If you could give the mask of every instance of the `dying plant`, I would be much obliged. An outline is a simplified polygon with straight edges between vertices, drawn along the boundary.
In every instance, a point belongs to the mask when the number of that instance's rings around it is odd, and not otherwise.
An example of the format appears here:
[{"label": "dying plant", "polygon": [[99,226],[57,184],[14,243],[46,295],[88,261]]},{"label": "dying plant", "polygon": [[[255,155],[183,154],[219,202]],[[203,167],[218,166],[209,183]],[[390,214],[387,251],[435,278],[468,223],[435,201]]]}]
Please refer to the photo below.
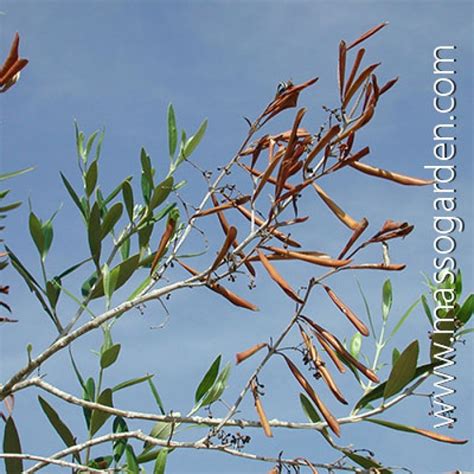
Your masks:
[{"label": "dying plant", "polygon": [[[440,341],[413,340],[403,351],[392,351],[392,367],[386,380],[381,381],[381,355],[419,302],[415,302],[388,332],[393,295],[390,279],[383,284],[383,317],[379,328],[368,310],[368,322],[353,311],[346,291],[338,286],[334,277],[343,272],[400,272],[406,263],[392,262],[388,245],[409,236],[415,226],[387,218],[382,226],[369,231],[369,215],[354,219],[323,189],[323,181],[336,178],[342,168],[406,186],[426,186],[432,183],[367,163],[371,148],[359,141],[360,132],[374,120],[376,110],[398,79],[379,84],[380,63],[363,66],[365,49],[359,46],[384,27],[382,23],[348,45],[342,40],[339,46],[338,84],[339,102],[334,108],[323,107],[328,114],[321,127],[312,130],[303,125],[307,107],[297,108],[301,94],[318,85],[316,77],[300,84],[280,83],[274,98],[254,121],[247,119],[249,130],[238,150],[213,178],[213,170],[202,170],[192,157],[206,131],[206,120],[189,139],[184,131],[179,135],[174,109],[170,104],[167,117],[170,164],[167,175],[159,177],[145,148],[140,151],[140,195],[129,177],[105,193],[98,177],[104,132],[95,132],[88,138],[76,127],[77,158],[81,176],[81,191],[63,174],[62,180],[83,221],[90,254],[51,277],[46,264],[53,238],[53,216],[43,222],[31,209],[28,226],[40,258],[40,278],[24,264],[15,249],[6,247],[11,261],[41,305],[56,331],[54,342],[37,354],[28,346],[28,362],[0,386],[0,397],[6,402],[9,415],[5,416],[4,453],[7,473],[35,472],[53,465],[71,468],[76,472],[142,472],[142,466],[153,461],[155,474],[164,472],[167,458],[181,449],[213,450],[233,456],[272,464],[272,473],[306,470],[391,472],[405,467],[385,466],[364,447],[342,446],[336,441],[346,424],[367,422],[453,444],[465,444],[462,440],[422,428],[405,425],[376,417],[416,394],[418,387],[432,375],[443,356],[437,345]],[[246,274],[251,288],[260,285],[265,273],[294,308],[280,332],[236,354],[237,364],[260,358],[237,398],[223,409],[215,403],[223,400],[232,364],[222,365],[221,355],[215,359],[197,387],[193,405],[184,416],[172,406],[166,409],[150,373],[112,386],[106,386],[106,371],[119,360],[121,345],[113,340],[113,328],[135,307],[143,311],[146,302],[158,299],[166,310],[166,299],[177,290],[212,291],[244,312],[259,310],[250,296],[232,288],[234,279]],[[12,418],[13,400],[17,393],[33,386],[49,395],[49,401],[39,395],[40,407],[67,448],[43,455],[22,453],[19,431]],[[338,454],[336,460],[308,459],[306,452],[297,457],[267,456],[247,451],[252,445],[251,429],[259,429],[269,438],[276,429],[305,429],[316,433]],[[265,369],[270,361],[285,366],[289,377],[301,390],[299,400],[308,422],[268,420],[264,404],[272,394],[265,389]],[[321,201],[348,232],[337,255],[304,247],[302,236],[315,219],[311,208],[300,199],[308,194]],[[68,350],[71,364],[82,390],[80,397],[54,386],[35,372],[53,357]],[[77,355],[73,355],[72,344],[95,330],[102,330],[103,342],[98,351],[98,375],[83,377]],[[114,405],[115,392],[147,384],[156,402],[159,414],[124,410]],[[324,317],[311,309],[310,300],[316,292],[329,302],[355,332],[349,344],[328,329]],[[472,313],[472,294],[461,304],[461,273],[454,282],[446,279],[444,287],[456,286],[457,303],[447,317],[456,324],[453,340],[442,340],[449,348],[463,336]],[[201,201],[195,206],[185,201],[179,191],[186,183],[176,179],[184,163],[199,171],[207,188]],[[195,259],[185,248],[191,236],[202,235],[201,222],[212,222],[222,234],[221,244]],[[83,409],[85,430],[68,428],[50,400],[57,398]],[[276,133],[263,133],[264,127],[274,118],[297,107],[289,128]],[[289,264],[311,265],[315,273],[308,281],[289,283]],[[67,283],[71,275],[88,265],[91,274],[78,291]],[[343,393],[337,382],[351,373],[360,392]],[[239,414],[246,397],[253,402],[257,419],[244,419]],[[78,304],[74,315],[61,314],[60,298],[69,298]],[[372,362],[362,349],[362,339],[374,337],[375,350]],[[380,248],[378,261],[367,261],[366,248]],[[91,303],[102,298],[106,309],[98,315],[91,308]],[[193,439],[186,438],[189,425],[206,430]],[[431,347],[425,364],[418,363],[423,343]],[[144,429],[131,430],[126,423],[128,419],[140,420]],[[118,289],[127,288],[130,296],[116,303]],[[24,460],[37,461],[32,467],[24,468]],[[427,314],[432,314],[425,297],[423,304]],[[343,405],[351,408],[342,416]],[[333,400],[342,406],[333,410]],[[235,180],[237,172],[246,179]],[[144,427],[153,421],[151,431]]]}]

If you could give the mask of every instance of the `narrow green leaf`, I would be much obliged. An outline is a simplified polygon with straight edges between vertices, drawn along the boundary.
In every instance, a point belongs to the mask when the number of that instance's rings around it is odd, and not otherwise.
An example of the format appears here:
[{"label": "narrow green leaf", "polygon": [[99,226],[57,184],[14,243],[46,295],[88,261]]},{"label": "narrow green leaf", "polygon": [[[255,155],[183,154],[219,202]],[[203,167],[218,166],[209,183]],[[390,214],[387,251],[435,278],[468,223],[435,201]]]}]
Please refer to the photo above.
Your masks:
[{"label": "narrow green leaf", "polygon": [[70,183],[65,176],[61,173],[60,174],[63,182],[71,198],[78,208],[83,216],[85,217],[86,215],[80,199],[79,197]]},{"label": "narrow green leaf", "polygon": [[149,208],[151,211],[162,204],[166,199],[169,195],[173,188],[174,179],[171,175],[159,184],[157,186],[153,191],[149,204]]},{"label": "narrow green leaf", "polygon": [[[21,454],[22,452],[20,440],[17,429],[14,422],[12,417],[10,416],[7,420],[5,424],[3,444],[3,451],[6,453],[12,453]],[[20,459],[9,459],[5,458],[5,464],[6,474],[18,474],[23,472],[23,461]]]},{"label": "narrow green leaf", "polygon": [[44,243],[44,239],[42,229],[42,223],[33,212],[30,212],[29,219],[29,228],[31,236],[36,246],[41,257],[43,257],[45,244]]},{"label": "narrow green leaf", "polygon": [[141,294],[142,291],[150,284],[152,280],[150,276],[147,276],[144,280],[133,292],[127,299],[127,301],[131,301]]},{"label": "narrow green leaf", "polygon": [[68,345],[68,350],[73,369],[78,380],[85,393],[86,387],[86,386],[75,361],[73,356],[71,347],[69,346]]},{"label": "narrow green leaf", "polygon": [[224,367],[217,378],[214,384],[205,394],[202,400],[199,402],[202,407],[207,406],[215,402],[221,397],[227,386],[227,381],[229,377],[231,368],[231,364],[229,363],[224,366]]},{"label": "narrow green leaf", "polygon": [[129,444],[127,444],[126,449],[127,470],[127,474],[138,474],[140,473],[140,469],[139,467],[137,458],[134,452],[133,447]]},{"label": "narrow green leaf", "polygon": [[[111,415],[111,414],[94,409],[92,412],[90,420],[90,432],[92,437],[100,429]],[[111,407],[113,407],[112,393],[111,389],[104,389],[97,399],[97,404],[105,405]]]},{"label": "narrow green leaf", "polygon": [[392,352],[392,365],[393,367],[399,358],[400,356],[400,353],[397,348],[394,348]]},{"label": "narrow green leaf", "polygon": [[396,325],[393,329],[388,338],[389,341],[395,334],[396,334],[413,310],[418,304],[420,300],[416,300],[407,310],[402,316]]},{"label": "narrow green leaf", "polygon": [[384,283],[383,287],[382,296],[382,315],[384,320],[388,320],[387,319],[392,305],[393,297],[391,281],[388,278]]},{"label": "narrow green leaf", "polygon": [[357,359],[359,355],[361,349],[362,341],[362,335],[358,332],[356,332],[352,337],[350,343],[350,353],[353,357]]},{"label": "narrow green leaf", "polygon": [[[355,405],[354,410],[357,410],[365,406],[370,402],[382,398],[387,385],[387,381],[385,381],[372,389],[372,390],[363,396]],[[417,367],[414,376],[410,382],[423,375],[428,372],[432,371],[434,367],[434,364],[425,364],[425,365]]]},{"label": "narrow green leaf", "polygon": [[162,415],[166,414],[165,413],[164,407],[156,387],[151,378],[149,380],[148,378],[148,383],[153,396],[159,408]]},{"label": "narrow green leaf", "polygon": [[415,340],[402,352],[391,372],[384,391],[384,399],[387,399],[397,393],[405,387],[415,376],[419,351],[419,344],[417,340]]},{"label": "narrow green leaf", "polygon": [[221,359],[221,355],[219,355],[213,362],[201,381],[196,391],[195,396],[195,403],[199,402],[214,384],[218,376]]},{"label": "narrow green leaf", "polygon": [[425,295],[422,295],[421,298],[423,308],[425,313],[427,317],[430,322],[431,326],[433,326],[433,317],[431,313],[431,311],[426,299]]},{"label": "narrow green leaf", "polygon": [[109,268],[107,264],[105,263],[102,267],[103,289],[107,302],[110,302],[113,293],[115,289],[116,281],[111,277],[111,273]]},{"label": "narrow green leaf", "polygon": [[46,283],[46,293],[51,306],[54,310],[56,308],[59,297],[61,290],[61,281],[58,277],[54,277],[54,278]]},{"label": "narrow green leaf", "polygon": [[313,423],[317,423],[321,421],[321,419],[315,408],[310,400],[302,393],[300,393],[299,397],[302,408],[309,421]]},{"label": "narrow green leaf", "polygon": [[130,256],[131,241],[130,237],[124,241],[120,247],[120,251],[121,255],[123,261],[129,258]]},{"label": "narrow green leaf", "polygon": [[48,220],[42,225],[43,240],[44,242],[44,249],[42,257],[45,258],[51,247],[53,239],[54,232],[53,231],[53,227],[52,218]]},{"label": "narrow green leaf", "polygon": [[372,458],[366,457],[350,451],[344,448],[344,453],[346,456],[357,464],[368,470],[372,469],[376,469],[376,472],[382,474],[389,474],[393,471],[387,469],[383,469],[383,466]]},{"label": "narrow green leaf", "polygon": [[376,339],[376,335],[375,326],[374,326],[372,317],[369,305],[366,297],[358,280],[356,280],[356,282],[358,286],[358,288],[363,300],[366,312],[368,317],[370,328],[370,332],[373,338]]},{"label": "narrow green leaf", "polygon": [[104,239],[117,223],[119,220],[123,212],[123,205],[120,201],[111,207],[107,212],[104,217],[101,229],[101,239]]},{"label": "narrow green leaf", "polygon": [[186,143],[183,150],[185,158],[189,158],[195,150],[203,138],[207,128],[208,122],[206,118],[201,124],[196,133],[196,134],[189,138]]},{"label": "narrow green leaf", "polygon": [[174,109],[172,104],[170,103],[168,107],[167,120],[168,118],[168,134],[169,154],[171,159],[174,157],[176,150],[178,135],[176,123],[176,119]]},{"label": "narrow green leaf", "polygon": [[22,203],[19,201],[18,201],[11,204],[0,207],[0,212],[7,212],[15,209],[19,207]]},{"label": "narrow green leaf", "polygon": [[86,173],[85,178],[85,190],[87,197],[90,197],[94,191],[97,184],[98,174],[98,165],[97,161],[93,161],[90,166]]},{"label": "narrow green leaf", "polygon": [[[127,439],[119,439],[113,442],[113,447],[114,459],[117,464],[122,457],[126,447],[127,443]],[[122,433],[128,431],[128,427],[126,421],[121,417],[115,417],[113,424],[113,433]]]},{"label": "narrow green leaf", "polygon": [[118,384],[112,388],[112,392],[116,392],[125,388],[127,388],[147,381],[153,378],[155,376],[152,374],[148,374],[148,375],[131,379],[125,381]]},{"label": "narrow green leaf", "polygon": [[474,295],[470,294],[465,300],[461,307],[460,307],[456,313],[456,318],[465,325],[466,324],[468,323],[474,312]]},{"label": "narrow green leaf", "polygon": [[122,186],[122,193],[123,199],[130,221],[133,221],[133,215],[134,203],[133,190],[131,184],[127,181],[125,181]]},{"label": "narrow green leaf", "polygon": [[86,144],[85,152],[85,156],[88,157],[90,153],[93,143],[96,137],[99,132],[99,130],[93,132],[89,138]]},{"label": "narrow green leaf", "polygon": [[104,369],[112,365],[116,361],[118,357],[120,352],[121,346],[120,344],[115,344],[108,349],[104,351],[104,352],[101,356],[100,361],[100,365],[102,369]]},{"label": "narrow green leaf", "polygon": [[156,458],[156,459],[154,467],[153,474],[165,474],[166,463],[167,461],[168,451],[166,448],[160,450]]},{"label": "narrow green leaf", "polygon": [[97,141],[95,157],[96,162],[100,157],[102,144],[105,134],[105,130],[104,128],[101,132]]},{"label": "narrow green leaf", "polygon": [[[39,402],[43,411],[46,415],[49,421],[55,430],[67,447],[72,446],[76,444],[76,439],[70,430],[67,426],[61,419],[55,409],[44,399],[40,396],[38,396]],[[80,459],[76,453],[76,460],[80,463]]]},{"label": "narrow green leaf", "polygon": [[19,170],[7,173],[0,174],[0,181],[6,180],[14,177],[28,172],[33,170],[35,168],[33,167],[28,167],[30,168],[26,168]]},{"label": "narrow green leaf", "polygon": [[100,260],[101,246],[101,233],[100,214],[100,210],[98,204],[94,203],[92,207],[88,222],[88,238],[91,255],[95,263],[98,265]]}]

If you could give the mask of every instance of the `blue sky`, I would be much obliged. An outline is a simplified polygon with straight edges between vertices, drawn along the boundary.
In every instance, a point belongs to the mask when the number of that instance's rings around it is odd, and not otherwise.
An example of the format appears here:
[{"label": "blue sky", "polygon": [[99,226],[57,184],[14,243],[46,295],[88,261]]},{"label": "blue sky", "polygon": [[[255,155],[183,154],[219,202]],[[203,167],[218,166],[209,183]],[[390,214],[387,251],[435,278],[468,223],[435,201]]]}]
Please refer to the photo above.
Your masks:
[{"label": "blue sky", "polygon": [[[101,174],[103,188],[110,191],[122,178],[139,172],[139,149],[145,146],[159,174],[167,172],[166,106],[173,102],[179,126],[192,133],[206,116],[209,121],[208,132],[194,159],[202,168],[213,169],[229,160],[248,128],[241,116],[255,117],[273,95],[278,81],[290,79],[298,83],[319,75],[319,83],[301,96],[301,104],[312,108],[303,125],[317,129],[323,116],[320,105],[337,105],[336,71],[337,46],[341,38],[349,41],[379,22],[389,20],[390,25],[367,43],[367,64],[382,59],[380,83],[399,74],[400,82],[383,99],[371,124],[358,140],[372,148],[366,162],[409,174],[428,177],[422,166],[432,164],[432,128],[438,119],[432,108],[432,49],[439,44],[457,44],[457,55],[458,214],[464,218],[468,228],[459,237],[456,255],[463,268],[466,292],[472,285],[472,58],[472,7],[470,2],[263,2],[177,1],[173,2],[91,1],[31,1],[1,2],[0,16],[2,56],[16,31],[22,35],[21,54],[31,60],[18,85],[0,99],[0,170],[6,171],[34,165],[36,170],[8,184],[14,197],[31,198],[36,213],[45,219],[63,205],[55,223],[55,239],[48,265],[51,276],[87,255],[87,244],[79,216],[67,197],[59,177],[61,170],[78,186],[73,129],[74,118],[87,133],[105,126]],[[226,361],[250,345],[280,333],[293,308],[265,277],[249,297],[262,308],[258,315],[243,314],[203,288],[174,294],[169,303],[171,317],[163,330],[149,330],[164,319],[160,304],[148,304],[144,315],[132,311],[117,324],[115,338],[124,345],[120,366],[110,370],[108,384],[153,371],[167,409],[184,412],[190,409],[196,385],[214,357],[221,352]],[[432,272],[432,194],[430,188],[404,188],[347,170],[324,188],[355,218],[367,216],[374,230],[387,218],[412,222],[417,228],[406,240],[392,245],[392,259],[410,264],[403,273],[391,275],[395,294],[394,321],[424,291],[421,272]],[[342,442],[371,450],[388,465],[407,465],[419,473],[474,468],[471,448],[450,446],[365,425],[344,427]],[[3,381],[26,360],[26,345],[32,341],[36,354],[54,337],[53,329],[21,281],[10,270],[3,275],[13,284],[10,300],[21,323],[2,327],[0,373]],[[25,452],[53,453],[62,447],[40,410],[33,390],[17,395],[15,417],[21,433]],[[261,379],[266,384],[265,408],[270,418],[304,420],[297,397],[298,391],[278,359],[268,366]],[[262,472],[266,466],[217,454],[183,451],[170,456],[169,467],[172,473]],[[336,459],[316,434],[278,431],[272,441],[254,439],[248,450],[273,455],[284,449],[287,456],[305,455],[319,461]],[[347,235],[321,203],[309,199],[302,204],[316,216],[299,234],[307,247],[335,253]],[[459,345],[455,402],[458,406],[456,428],[447,434],[472,439],[473,424],[472,405],[472,351],[468,345]],[[28,205],[10,215],[4,237],[29,266],[39,271],[34,246],[26,231]],[[431,429],[433,422],[426,399],[416,399],[383,416],[388,419]],[[80,394],[64,352],[41,369],[51,383]],[[424,361],[427,356],[427,320],[418,307],[394,343],[400,350],[416,337],[424,342]],[[318,293],[311,301],[309,311],[339,333],[351,337],[351,330]],[[379,316],[381,286],[386,276],[378,272],[357,274],[375,314]],[[90,349],[98,347],[99,335],[90,335],[74,347],[83,373],[92,376],[98,364]],[[339,276],[333,280],[334,287],[361,316],[364,307],[353,276]],[[155,409],[149,392],[131,389],[116,400],[116,406],[144,411]],[[198,173],[190,167],[181,169],[179,176],[189,182],[182,196],[195,203],[206,189]],[[234,368],[226,401],[232,402],[256,361]],[[82,428],[82,414],[61,402],[54,403],[71,426]],[[295,267],[290,279],[294,286],[303,285],[313,269]],[[216,248],[222,238],[208,221],[202,225],[209,230],[211,248]],[[346,393],[354,393],[357,387],[347,376],[339,381]],[[64,298],[60,306],[65,316],[74,312],[74,303]],[[287,112],[276,124],[289,129],[292,115]],[[197,235],[188,248],[199,249],[202,243]],[[244,407],[245,417],[255,417],[248,402]],[[77,289],[88,270],[70,284]],[[182,439],[192,439],[193,431],[185,432]],[[346,414],[334,405],[337,415]]]}]

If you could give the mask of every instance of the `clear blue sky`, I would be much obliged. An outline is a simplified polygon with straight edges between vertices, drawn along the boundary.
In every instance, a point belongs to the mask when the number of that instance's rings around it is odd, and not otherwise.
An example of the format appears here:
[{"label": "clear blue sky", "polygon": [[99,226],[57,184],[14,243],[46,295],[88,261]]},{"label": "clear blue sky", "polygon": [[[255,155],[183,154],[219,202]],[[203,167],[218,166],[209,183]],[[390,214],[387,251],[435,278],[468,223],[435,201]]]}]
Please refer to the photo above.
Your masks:
[{"label": "clear blue sky", "polygon": [[[2,1],[0,9],[1,49],[4,56],[15,31],[21,32],[21,54],[31,60],[18,85],[1,98],[1,171],[6,171],[34,165],[36,170],[8,184],[14,197],[31,198],[35,211],[45,219],[63,203],[56,221],[55,238],[49,263],[50,275],[88,255],[85,235],[75,208],[69,201],[59,177],[60,169],[78,185],[73,130],[74,118],[87,133],[105,125],[101,178],[106,191],[126,176],[139,173],[139,149],[145,145],[160,175],[167,172],[166,106],[173,102],[179,125],[191,133],[206,116],[209,120],[208,132],[194,159],[209,170],[225,163],[240,144],[247,127],[241,116],[255,117],[272,96],[279,81],[291,79],[297,83],[319,75],[319,84],[302,96],[301,104],[314,108],[304,126],[318,128],[322,115],[320,105],[336,106],[336,62],[339,39],[351,40],[380,21],[390,21],[390,25],[369,42],[367,61],[383,60],[380,82],[399,75],[399,84],[385,97],[363,139],[372,151],[366,162],[405,173],[428,177],[422,166],[432,164],[432,128],[438,119],[432,108],[432,50],[439,44],[456,44],[457,52],[458,214],[464,217],[468,229],[458,239],[457,259],[462,263],[466,290],[472,289],[472,19],[471,2],[364,2],[360,1],[332,2],[228,2],[188,0],[175,2],[117,1]],[[214,357],[222,352],[224,360],[232,360],[235,353],[280,332],[292,311],[287,299],[276,292],[271,281],[263,280],[250,296],[261,308],[259,315],[244,314],[204,289],[176,293],[168,304],[172,315],[164,329],[149,330],[162,322],[164,314],[159,303],[148,304],[144,316],[133,310],[116,325],[116,340],[123,344],[120,369],[111,369],[107,384],[152,371],[167,409],[185,413],[190,409],[196,385]],[[395,299],[392,317],[396,320],[423,290],[421,271],[432,272],[432,194],[430,188],[406,188],[382,182],[349,170],[325,188],[355,218],[367,216],[375,230],[387,218],[415,223],[417,229],[405,241],[392,245],[392,260],[410,264],[403,273],[392,275]],[[344,426],[342,442],[371,450],[387,464],[411,466],[416,473],[438,473],[452,469],[474,470],[471,446],[454,447],[368,425]],[[33,342],[36,354],[54,337],[53,329],[21,281],[10,270],[2,274],[12,285],[10,300],[20,323],[2,327],[0,373],[3,381],[26,361],[26,344]],[[17,395],[15,416],[26,452],[49,454],[63,446],[44,418],[32,390]],[[268,366],[260,380],[266,384],[265,407],[269,418],[304,420],[297,397],[299,391],[278,359]],[[248,450],[276,456],[283,448],[287,457],[303,455],[320,462],[336,458],[315,433],[277,431],[272,441],[262,440],[257,432]],[[267,466],[218,454],[184,451],[171,455],[169,473],[262,473]],[[473,406],[472,348],[459,344],[455,383],[458,424],[448,435],[473,439]],[[311,201],[316,217],[300,236],[308,247],[334,253],[345,234],[322,204]],[[28,211],[27,203],[8,218],[5,239],[38,272],[35,248],[26,231]],[[427,400],[418,398],[383,416],[384,418],[430,429],[434,423]],[[80,395],[64,351],[41,369],[51,383]],[[422,360],[427,361],[427,319],[418,307],[395,343],[400,350],[416,337],[422,341]],[[350,338],[351,330],[319,295],[312,299],[309,311],[328,326]],[[385,275],[376,272],[358,274],[375,315],[380,317],[380,291]],[[127,409],[154,410],[153,398],[143,389],[131,389],[116,399],[116,405]],[[90,350],[99,344],[98,335],[90,335],[74,348],[84,375],[94,374],[97,360]],[[357,313],[364,314],[354,277],[341,276],[333,281],[334,287],[349,301]],[[204,191],[204,185],[193,168],[182,169],[179,177],[189,180],[184,196],[195,203]],[[232,402],[256,361],[234,368],[226,401]],[[84,436],[81,411],[58,401],[53,402],[69,424]],[[296,268],[290,278],[294,287],[304,283],[310,272]],[[357,388],[347,375],[340,384],[348,394]],[[75,305],[64,297],[61,307],[65,315],[73,313]],[[222,236],[211,233],[210,244],[214,249]],[[245,417],[255,417],[249,402],[244,408]],[[278,123],[289,128],[291,113]],[[192,439],[196,432],[187,430],[181,439]],[[197,237],[190,248],[199,248],[201,241]],[[341,417],[346,412],[332,404]]]}]

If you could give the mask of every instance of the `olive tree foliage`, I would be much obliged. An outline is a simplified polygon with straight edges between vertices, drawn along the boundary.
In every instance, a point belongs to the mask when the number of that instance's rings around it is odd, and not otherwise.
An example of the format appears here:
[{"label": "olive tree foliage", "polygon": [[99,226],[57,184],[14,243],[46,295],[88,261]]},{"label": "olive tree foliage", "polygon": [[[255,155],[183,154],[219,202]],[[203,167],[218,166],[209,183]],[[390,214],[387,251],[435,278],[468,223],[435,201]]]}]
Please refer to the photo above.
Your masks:
[{"label": "olive tree foliage", "polygon": [[[39,256],[39,268],[24,261],[14,243],[6,244],[6,256],[36,299],[56,338],[49,346],[39,349],[34,345],[26,347],[27,363],[1,382],[0,398],[4,403],[3,457],[7,474],[46,472],[53,465],[79,472],[164,473],[169,456],[178,457],[182,449],[209,450],[267,465],[270,472],[367,471],[390,473],[398,468],[386,464],[362,447],[340,445],[338,439],[346,424],[375,425],[430,438],[437,442],[464,444],[461,440],[419,427],[400,424],[390,416],[390,409],[415,395],[419,386],[435,374],[441,347],[452,347],[471,330],[466,326],[473,312],[473,295],[463,299],[461,272],[436,286],[428,280],[429,294],[414,302],[399,319],[390,316],[393,297],[390,278],[382,282],[382,319],[374,318],[366,302],[367,316],[355,315],[344,290],[335,289],[332,277],[341,272],[399,272],[406,264],[392,262],[388,244],[411,234],[414,225],[387,219],[381,229],[369,230],[370,216],[354,219],[322,188],[324,180],[335,180],[343,167],[368,175],[367,187],[373,178],[386,180],[386,185],[423,186],[432,182],[366,164],[369,146],[358,143],[358,133],[374,119],[376,110],[398,79],[378,84],[379,63],[364,66],[364,48],[359,46],[384,27],[382,23],[348,44],[342,40],[339,46],[338,87],[340,102],[332,108],[326,107],[327,119],[314,131],[303,126],[307,108],[298,108],[298,97],[308,88],[317,87],[317,77],[301,84],[281,83],[274,98],[255,120],[248,120],[248,135],[227,163],[219,163],[217,174],[203,170],[203,197],[194,207],[181,201],[178,190],[185,185],[186,164],[199,168],[192,160],[207,129],[206,119],[191,136],[179,129],[172,104],[167,111],[169,166],[167,174],[158,172],[144,147],[139,154],[140,169],[137,178],[128,177],[112,187],[101,177],[101,148],[105,132],[97,131],[88,137],[76,125],[75,136],[80,182],[61,173],[62,184],[82,219],[88,252],[52,276],[47,266],[53,240],[55,215],[44,219],[30,209],[28,229]],[[233,362],[224,362],[219,354],[209,354],[215,359],[196,387],[193,405],[184,416],[170,401],[162,400],[152,374],[140,374],[111,387],[106,380],[109,368],[121,364],[121,345],[113,333],[130,311],[185,288],[206,292],[214,292],[241,311],[257,311],[250,294],[237,294],[231,282],[244,274],[255,287],[266,274],[274,283],[274,292],[284,292],[295,309],[289,314],[283,314],[281,331],[236,354],[236,364],[253,364],[254,369],[235,400],[228,400],[222,416],[209,416],[209,408],[225,398]],[[38,406],[64,444],[64,449],[54,453],[24,453],[21,446],[21,427],[14,422],[14,400],[22,390],[38,390]],[[309,204],[301,205],[300,197],[308,194],[322,202],[348,232],[337,256],[303,247],[298,238],[316,219]],[[297,404],[308,421],[267,419],[264,406],[271,393],[264,393],[265,369],[270,360],[281,365],[290,382],[301,389]],[[336,460],[319,459],[317,448],[290,459],[280,446],[272,457],[252,451],[252,440],[258,435],[272,438],[274,430],[297,430],[315,433],[336,452]],[[431,327],[437,318],[445,318],[452,337],[434,332],[430,340],[424,335],[398,351],[392,342],[418,303],[422,306]],[[308,317],[307,303],[317,290],[356,331],[348,343],[326,328],[324,316]],[[196,268],[184,245],[198,233],[197,226],[203,218],[214,224],[222,238],[220,246],[209,249]],[[67,355],[81,390],[74,394],[52,384],[36,370],[46,369],[51,358]],[[103,335],[97,354],[97,374],[85,374],[80,370],[82,354],[72,353],[72,344],[95,330]],[[148,391],[157,403],[153,413],[125,410],[114,402],[117,392],[135,391],[134,401]],[[83,415],[83,426],[66,426],[57,401],[69,402]],[[315,274],[309,281],[290,283],[285,279],[289,265],[311,266]],[[455,295],[450,307],[434,315],[433,308],[439,288]],[[277,133],[265,133],[265,125],[279,114],[287,114],[289,127]],[[63,314],[58,303],[68,298],[78,306],[74,314]],[[77,289],[70,276],[86,268],[90,276]],[[343,377],[353,379],[353,392],[343,394],[337,383]],[[380,247],[380,261],[366,261],[366,248]],[[255,412],[241,414],[243,400],[250,398]],[[105,310],[98,315],[90,306],[102,299]],[[385,380],[378,375],[385,364],[391,367]],[[129,429],[130,419],[143,425],[143,429]],[[337,409],[328,408],[328,396],[338,403]],[[244,176],[237,185],[232,180],[237,172]],[[118,290],[129,297],[113,298]],[[300,342],[288,345],[290,335]],[[17,204],[0,208],[4,213]],[[400,445],[405,442],[404,433],[400,433]]]}]

